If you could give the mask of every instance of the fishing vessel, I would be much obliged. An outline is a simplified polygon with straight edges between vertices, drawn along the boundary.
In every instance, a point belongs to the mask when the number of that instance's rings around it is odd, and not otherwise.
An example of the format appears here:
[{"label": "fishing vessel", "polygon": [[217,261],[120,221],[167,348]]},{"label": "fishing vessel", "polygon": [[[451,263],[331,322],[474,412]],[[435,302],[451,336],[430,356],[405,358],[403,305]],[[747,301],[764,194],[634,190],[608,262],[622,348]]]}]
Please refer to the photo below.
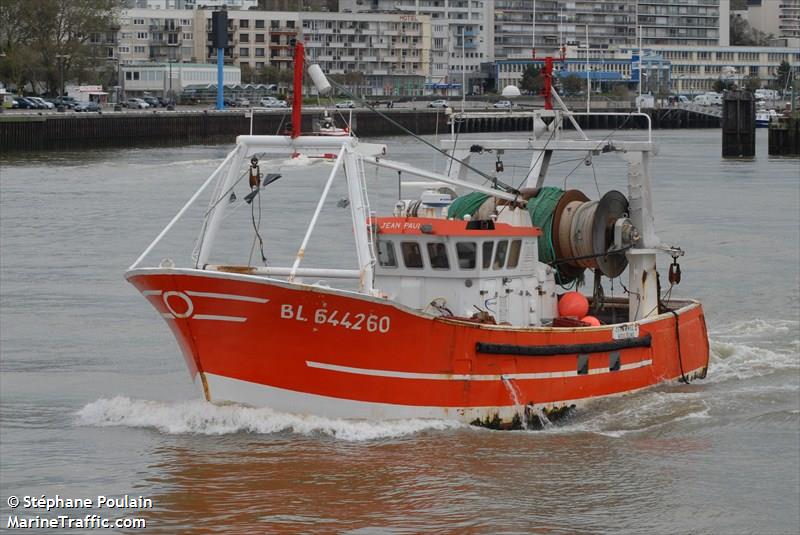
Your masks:
[{"label": "fishing vessel", "polygon": [[[455,133],[435,148],[447,158],[446,173],[392,160],[390,147],[349,137],[303,135],[296,126],[289,136],[239,135],[235,147],[125,274],[164,319],[178,342],[191,375],[208,401],[263,406],[291,413],[366,419],[443,418],[494,428],[540,428],[594,399],[632,392],[666,382],[706,377],[709,349],[702,306],[697,300],[672,298],[672,287],[680,282],[680,248],[663,243],[656,234],[648,164],[655,146],[648,130],[644,141],[588,138],[548,82],[545,108],[527,112],[532,126],[527,139],[459,139]],[[213,252],[227,213],[244,202],[253,207],[281,175],[260,172],[260,161],[311,152],[335,154],[331,169],[293,261],[278,267],[252,258],[215,260]],[[351,228],[341,234],[343,244],[352,239],[355,269],[303,266],[310,238],[335,180],[346,183]],[[579,190],[565,190],[546,184],[552,155],[562,151],[586,160],[603,155],[622,158],[627,164],[627,192],[609,191],[594,200]],[[181,267],[171,258],[149,266],[142,265],[152,250],[213,183],[193,255]],[[371,213],[365,170],[373,166],[440,185],[413,199],[398,198],[391,214]],[[505,185],[500,154],[520,150],[532,157],[523,184]],[[603,283],[617,279],[628,295],[612,298],[604,296]],[[498,157],[493,175],[479,169],[474,160],[488,154]],[[242,242],[258,244],[263,241],[255,217]],[[670,261],[667,280],[662,280],[655,260],[662,255]],[[328,83],[315,65],[308,70],[321,92]],[[569,120],[577,137],[566,137],[561,128]],[[300,125],[300,108],[296,99],[292,125]],[[586,294],[569,287],[585,279]],[[452,125],[466,116],[452,112]],[[301,43],[295,57],[303,58]]]}]

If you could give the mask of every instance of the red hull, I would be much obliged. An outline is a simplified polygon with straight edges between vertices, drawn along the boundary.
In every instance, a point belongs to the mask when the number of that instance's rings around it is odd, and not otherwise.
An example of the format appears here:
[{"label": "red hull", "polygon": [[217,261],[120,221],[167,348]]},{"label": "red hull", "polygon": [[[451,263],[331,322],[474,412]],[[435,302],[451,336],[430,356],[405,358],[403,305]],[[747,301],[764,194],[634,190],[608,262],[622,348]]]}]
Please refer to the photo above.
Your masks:
[{"label": "red hull", "polygon": [[[615,343],[611,326],[592,328],[517,328],[481,324],[425,315],[386,300],[326,288],[299,285],[247,275],[178,269],[143,269],[130,272],[127,277],[164,317],[175,335],[194,377],[199,371],[207,399],[266,405],[281,410],[338,417],[444,417],[472,421],[509,423],[523,406],[553,410],[593,398],[625,393],[682,377],[704,376],[708,363],[708,339],[701,305],[690,301],[678,311],[676,335],[676,317],[668,313],[639,323],[637,339],[649,342],[638,347],[608,348]],[[569,352],[577,344],[589,344],[580,352],[536,356],[478,352],[486,344],[518,347],[553,346]],[[588,358],[588,368],[580,364]]]}]

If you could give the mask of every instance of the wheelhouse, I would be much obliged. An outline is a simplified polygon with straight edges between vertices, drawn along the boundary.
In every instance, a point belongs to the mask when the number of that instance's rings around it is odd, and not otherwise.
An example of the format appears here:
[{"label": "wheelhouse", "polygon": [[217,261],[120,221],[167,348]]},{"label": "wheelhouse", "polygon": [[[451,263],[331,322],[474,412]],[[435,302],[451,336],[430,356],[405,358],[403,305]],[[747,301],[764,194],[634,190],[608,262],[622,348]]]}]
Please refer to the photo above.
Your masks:
[{"label": "wheelhouse", "polygon": [[533,226],[521,227],[490,221],[458,221],[429,218],[394,217],[374,219],[376,252],[375,285],[389,298],[414,308],[457,317],[471,317],[481,312],[488,312],[498,323],[527,326],[537,324],[544,318],[552,318],[555,313],[552,306],[545,306],[542,299],[551,274],[538,260],[537,240],[542,230]]}]

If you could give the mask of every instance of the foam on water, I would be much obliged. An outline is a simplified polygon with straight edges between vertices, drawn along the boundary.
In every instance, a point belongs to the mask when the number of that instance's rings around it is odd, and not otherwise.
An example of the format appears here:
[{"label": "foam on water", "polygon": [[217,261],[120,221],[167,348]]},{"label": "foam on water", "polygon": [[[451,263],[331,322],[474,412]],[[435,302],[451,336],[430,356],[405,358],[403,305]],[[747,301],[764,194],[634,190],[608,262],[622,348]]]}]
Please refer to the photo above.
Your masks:
[{"label": "foam on water", "polygon": [[710,344],[711,353],[708,376],[704,382],[717,383],[737,379],[739,380],[758,377],[778,372],[800,369],[800,355],[796,352],[773,351],[769,349],[738,343],[734,343],[711,339]]},{"label": "foam on water", "polygon": [[772,320],[766,320],[757,318],[752,320],[740,321],[710,329],[709,334],[713,336],[736,339],[743,338],[761,338],[796,333],[800,330],[800,322],[793,320],[782,319]]},{"label": "foam on water", "polygon": [[79,424],[91,426],[119,426],[137,428],[151,428],[167,434],[186,434],[219,435],[239,433],[271,434],[281,432],[289,432],[305,435],[325,434],[347,441],[362,441],[397,437],[414,434],[428,430],[444,430],[462,427],[460,423],[442,420],[413,419],[386,421],[342,420],[282,413],[266,408],[254,408],[237,405],[216,405],[200,400],[167,403],[117,396],[111,399],[102,398],[88,404],[77,413]]}]

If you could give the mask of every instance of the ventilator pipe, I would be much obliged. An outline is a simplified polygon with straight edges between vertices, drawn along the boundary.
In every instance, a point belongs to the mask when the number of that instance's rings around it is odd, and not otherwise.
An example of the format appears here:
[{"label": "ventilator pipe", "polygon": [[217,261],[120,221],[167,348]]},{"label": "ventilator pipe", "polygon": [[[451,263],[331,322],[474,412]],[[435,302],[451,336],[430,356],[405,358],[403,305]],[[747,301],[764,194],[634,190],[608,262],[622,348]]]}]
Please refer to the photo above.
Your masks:
[{"label": "ventilator pipe", "polygon": [[327,79],[321,68],[318,64],[313,64],[308,69],[308,73],[317,90],[320,95],[324,95],[330,92],[331,88],[331,85]]}]

